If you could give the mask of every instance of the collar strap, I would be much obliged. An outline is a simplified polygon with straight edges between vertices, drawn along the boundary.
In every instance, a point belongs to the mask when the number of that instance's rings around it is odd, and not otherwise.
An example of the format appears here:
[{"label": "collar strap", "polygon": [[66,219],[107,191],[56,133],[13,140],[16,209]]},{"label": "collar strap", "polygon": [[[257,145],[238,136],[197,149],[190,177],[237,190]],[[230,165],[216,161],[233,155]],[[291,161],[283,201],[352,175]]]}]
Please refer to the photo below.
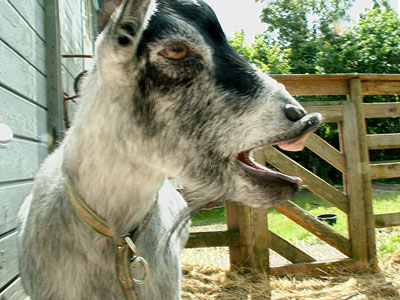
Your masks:
[{"label": "collar strap", "polygon": [[68,179],[66,177],[65,184],[66,190],[68,194],[70,202],[72,205],[77,215],[81,220],[84,223],[98,233],[106,237],[110,238],[114,238],[113,233],[110,231],[108,223],[88,206],[75,192],[71,187]]},{"label": "collar strap", "polygon": [[[143,284],[147,279],[149,274],[148,263],[144,258],[136,254],[136,247],[133,241],[144,231],[147,229],[156,210],[158,200],[158,196],[151,210],[145,217],[142,223],[134,231],[133,236],[132,233],[124,237],[120,238],[116,241],[117,251],[117,275],[126,300],[137,300],[132,283]],[[85,201],[78,196],[71,186],[68,177],[65,175],[65,187],[71,204],[75,212],[81,221],[98,233],[108,238],[114,239],[114,236],[110,229],[108,222],[101,217],[87,205]],[[144,276],[140,280],[130,276],[130,267],[134,267],[140,265],[144,270]]]}]

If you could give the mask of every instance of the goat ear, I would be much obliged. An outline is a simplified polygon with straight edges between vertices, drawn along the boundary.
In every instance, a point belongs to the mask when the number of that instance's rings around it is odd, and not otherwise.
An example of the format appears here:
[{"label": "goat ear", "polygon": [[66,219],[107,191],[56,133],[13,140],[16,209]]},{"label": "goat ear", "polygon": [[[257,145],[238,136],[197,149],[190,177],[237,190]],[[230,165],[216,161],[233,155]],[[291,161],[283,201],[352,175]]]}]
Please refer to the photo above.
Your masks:
[{"label": "goat ear", "polygon": [[112,31],[113,31],[114,41],[117,47],[126,48],[135,47],[147,23],[155,9],[155,0],[124,0],[124,1],[115,13]]}]

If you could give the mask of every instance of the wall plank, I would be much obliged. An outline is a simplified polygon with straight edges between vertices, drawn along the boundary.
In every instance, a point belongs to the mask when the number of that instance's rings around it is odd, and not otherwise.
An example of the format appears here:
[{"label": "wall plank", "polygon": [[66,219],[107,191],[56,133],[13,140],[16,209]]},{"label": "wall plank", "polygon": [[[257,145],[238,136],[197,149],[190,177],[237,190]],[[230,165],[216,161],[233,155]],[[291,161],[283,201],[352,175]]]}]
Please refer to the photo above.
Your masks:
[{"label": "wall plank", "polygon": [[0,84],[10,87],[33,101],[45,107],[47,103],[46,98],[46,77],[38,71],[19,56],[1,41],[0,42],[0,66],[1,64],[0,73]]},{"label": "wall plank", "polygon": [[12,280],[12,278],[16,277],[18,273],[17,249],[17,233],[12,233],[14,234],[9,235],[2,239],[0,239],[0,287],[3,286]]},{"label": "wall plank", "polygon": [[36,0],[43,9],[45,7],[44,2],[44,0]]},{"label": "wall plank", "polygon": [[37,1],[27,0],[8,0],[18,11],[22,16],[30,25],[43,40],[45,39],[45,35],[44,22],[45,14],[43,9]]},{"label": "wall plank", "polygon": [[64,0],[59,2],[60,10],[60,22],[61,32],[62,42],[61,40],[62,50],[63,54],[81,54],[83,46],[82,41],[82,16],[80,4],[80,1],[74,0],[70,0],[68,1]]},{"label": "wall plank", "polygon": [[30,191],[33,185],[32,181],[19,184],[11,185],[0,187],[0,235],[13,229],[17,227],[17,215],[19,208],[23,201]]},{"label": "wall plank", "polygon": [[37,140],[43,137],[47,132],[46,122],[47,122],[46,110],[24,99],[5,89],[0,86],[0,122],[7,124],[12,130],[14,134],[19,136]]},{"label": "wall plank", "polygon": [[26,296],[26,294],[24,291],[21,280],[19,277],[16,281],[15,281],[9,286],[1,293],[0,294],[0,300],[24,300]]},{"label": "wall plank", "polygon": [[40,164],[47,155],[47,144],[40,144],[28,141],[14,139],[9,143],[7,148],[0,148],[0,155],[2,159],[0,161],[0,182],[6,182],[11,181],[24,180],[33,178],[37,171]]},{"label": "wall plank", "polygon": [[2,20],[1,39],[21,55],[27,61],[34,66],[44,74],[46,72],[45,65],[45,43],[17,12],[7,1],[0,2],[0,20]]}]

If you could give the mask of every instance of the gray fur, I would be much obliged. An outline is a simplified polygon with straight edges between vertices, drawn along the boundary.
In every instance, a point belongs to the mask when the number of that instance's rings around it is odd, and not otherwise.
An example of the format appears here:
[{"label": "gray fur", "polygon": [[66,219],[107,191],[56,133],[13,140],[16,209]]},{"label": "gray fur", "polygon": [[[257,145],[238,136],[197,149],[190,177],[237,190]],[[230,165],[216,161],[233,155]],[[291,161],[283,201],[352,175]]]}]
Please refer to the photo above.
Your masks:
[{"label": "gray fur", "polygon": [[[83,87],[80,108],[71,128],[59,148],[44,161],[36,177],[34,188],[20,209],[20,223],[19,256],[21,276],[24,287],[33,300],[124,299],[115,271],[116,248],[114,243],[91,230],[78,219],[69,202],[64,186],[64,178],[68,175],[72,187],[89,206],[109,222],[114,235],[119,237],[136,228],[151,208],[157,195],[160,194],[157,211],[146,231],[141,234],[136,242],[139,254],[149,260],[151,276],[145,285],[135,287],[138,300],[180,299],[180,252],[188,236],[187,226],[174,231],[188,215],[202,205],[223,198],[257,207],[270,207],[288,199],[294,192],[293,185],[282,180],[257,178],[248,174],[237,162],[237,154],[248,149],[296,139],[315,128],[320,121],[320,115],[308,114],[298,120],[289,120],[284,111],[285,105],[291,104],[302,109],[280,84],[255,69],[237,55],[227,44],[210,9],[201,1],[173,0],[126,0],[116,12],[96,42],[96,59]],[[184,60],[172,60],[160,55],[167,45],[178,44],[187,46],[190,52]],[[197,200],[189,207],[167,181],[166,176],[177,178]]]}]

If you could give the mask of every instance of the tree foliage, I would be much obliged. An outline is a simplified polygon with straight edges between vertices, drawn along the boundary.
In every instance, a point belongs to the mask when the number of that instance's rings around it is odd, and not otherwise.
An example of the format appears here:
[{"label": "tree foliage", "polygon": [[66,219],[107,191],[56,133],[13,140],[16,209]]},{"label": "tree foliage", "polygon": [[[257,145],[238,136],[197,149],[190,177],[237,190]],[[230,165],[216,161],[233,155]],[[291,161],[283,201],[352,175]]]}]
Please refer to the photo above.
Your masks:
[{"label": "tree foliage", "polygon": [[289,58],[290,54],[290,49],[281,49],[278,44],[268,40],[262,35],[256,36],[252,44],[245,44],[245,35],[244,31],[234,33],[234,38],[230,41],[232,46],[242,55],[248,59],[251,62],[258,68],[264,72],[277,74],[288,73],[290,72]]},{"label": "tree foliage", "polygon": [[266,32],[275,39],[282,49],[290,48],[291,73],[314,73],[316,61],[319,51],[319,43],[327,41],[332,44],[336,42],[336,32],[341,21],[348,20],[346,13],[347,9],[351,6],[354,0],[271,0],[265,1],[267,5],[262,11],[261,20],[266,23]]},{"label": "tree foliage", "polygon": [[261,20],[267,24],[265,32],[255,37],[254,41],[249,44],[244,43],[244,31],[236,33],[231,42],[236,49],[262,70],[271,73],[311,74],[328,73],[400,73],[400,18],[390,7],[387,0],[374,0],[374,7],[361,15],[358,23],[346,30],[342,30],[343,25],[348,19],[346,12],[355,0],[268,0],[266,8],[262,10]]}]

